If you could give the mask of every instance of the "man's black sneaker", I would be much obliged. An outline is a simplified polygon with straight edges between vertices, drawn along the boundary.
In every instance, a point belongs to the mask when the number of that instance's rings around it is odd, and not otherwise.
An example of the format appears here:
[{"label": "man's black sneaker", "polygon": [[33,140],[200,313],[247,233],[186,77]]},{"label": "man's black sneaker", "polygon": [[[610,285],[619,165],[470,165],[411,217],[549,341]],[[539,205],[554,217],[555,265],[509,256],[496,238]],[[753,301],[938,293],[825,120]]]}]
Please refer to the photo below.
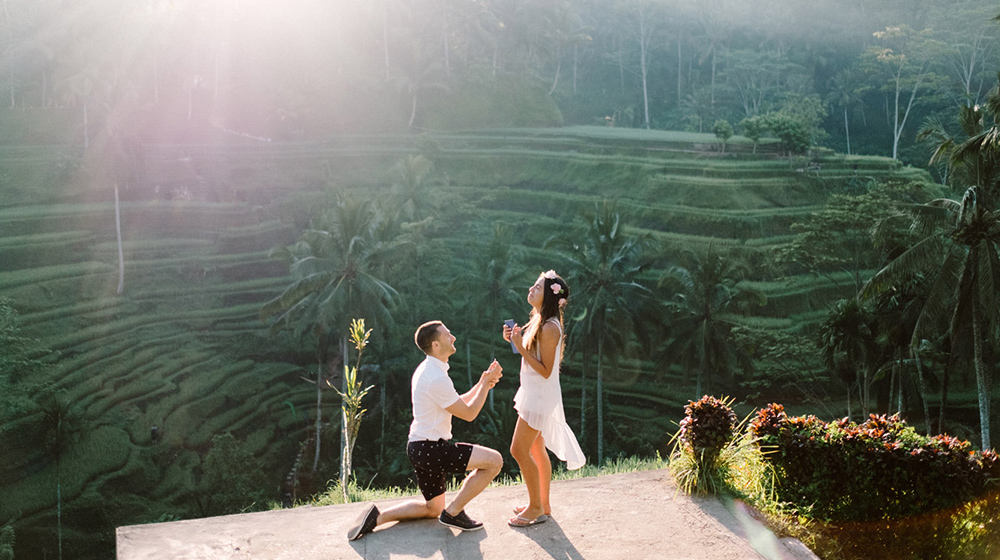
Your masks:
[{"label": "man's black sneaker", "polygon": [[439,522],[447,526],[459,529],[463,531],[475,531],[483,528],[483,523],[470,519],[464,510],[454,516],[450,515],[447,511],[442,511],[439,517]]},{"label": "man's black sneaker", "polygon": [[372,532],[377,525],[377,521],[379,514],[378,508],[373,503],[369,508],[363,511],[349,530],[347,536],[349,541],[354,541]]}]

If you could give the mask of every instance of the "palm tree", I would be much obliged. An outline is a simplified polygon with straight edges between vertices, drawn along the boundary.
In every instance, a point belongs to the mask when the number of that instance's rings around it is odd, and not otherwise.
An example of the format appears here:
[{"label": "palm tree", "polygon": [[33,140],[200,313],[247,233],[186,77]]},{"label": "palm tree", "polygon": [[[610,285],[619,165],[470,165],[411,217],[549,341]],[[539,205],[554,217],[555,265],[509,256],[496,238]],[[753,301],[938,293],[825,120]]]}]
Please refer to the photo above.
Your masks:
[{"label": "palm tree", "polygon": [[686,250],[682,253],[681,264],[669,268],[658,283],[675,294],[669,306],[673,316],[671,322],[673,338],[666,351],[667,355],[679,357],[684,365],[697,371],[695,399],[702,397],[703,383],[709,393],[717,377],[729,378],[737,365],[736,344],[732,336],[733,318],[744,311],[750,304],[764,305],[766,297],[758,291],[738,288],[737,283],[748,275],[749,269],[737,260],[726,256],[711,245],[703,251]]},{"label": "palm tree", "polygon": [[977,184],[975,178],[976,170],[964,165],[959,166],[954,170],[958,176],[953,178],[951,156],[959,145],[973,137],[979,136],[984,130],[985,115],[983,108],[977,105],[964,105],[959,107],[959,113],[957,122],[965,138],[953,134],[948,131],[948,127],[938,118],[932,117],[926,120],[916,136],[917,141],[929,144],[933,150],[928,165],[933,166],[943,163],[942,184],[948,184],[950,179],[953,184]]},{"label": "palm tree", "polygon": [[56,471],[57,532],[59,559],[62,560],[61,501],[61,457],[68,447],[81,431],[82,419],[76,412],[69,401],[62,395],[54,395],[44,401],[41,407],[41,422],[40,427],[45,444],[55,459]]},{"label": "palm tree", "polygon": [[103,81],[103,69],[95,60],[95,56],[78,46],[68,53],[57,57],[58,65],[53,75],[54,88],[60,95],[64,101],[72,103],[81,102],[82,106],[82,123],[84,148],[88,148],[90,141],[90,116],[89,111],[92,96]]},{"label": "palm tree", "polygon": [[952,340],[952,352],[967,350],[971,343],[978,392],[983,450],[990,447],[990,403],[992,392],[992,377],[985,360],[985,345],[997,343],[996,327],[1000,324],[1000,218],[1000,212],[988,209],[987,204],[980,202],[979,186],[968,187],[961,202],[941,198],[927,204],[925,210],[938,210],[946,217],[948,227],[939,227],[898,257],[875,275],[865,287],[863,295],[879,293],[901,283],[916,274],[928,274],[931,279],[926,303],[921,310],[913,336],[915,340],[931,337],[933,327],[945,321]]},{"label": "palm tree", "polygon": [[[914,275],[925,274],[931,280],[926,302],[920,312],[913,336],[914,340],[931,339],[945,327],[951,340],[953,354],[965,352],[971,356],[976,378],[981,427],[981,448],[990,449],[990,406],[992,395],[992,375],[986,364],[986,347],[997,345],[1000,325],[1000,213],[997,209],[997,188],[1000,178],[1000,129],[996,123],[985,129],[985,116],[977,106],[960,110],[960,122],[970,138],[960,143],[948,136],[928,136],[941,139],[932,156],[932,162],[948,156],[948,166],[954,182],[961,181],[968,185],[961,200],[939,199],[913,208],[914,226],[926,235],[877,273],[864,288],[862,296],[874,295],[904,283]],[[985,113],[994,116],[1000,114],[1000,93],[995,87],[988,99]]]},{"label": "palm tree", "polygon": [[418,222],[436,214],[438,209],[437,202],[427,190],[427,179],[433,169],[433,162],[422,155],[407,155],[396,164],[397,181],[393,183],[392,194],[397,211],[396,222]]},{"label": "palm tree", "polygon": [[109,129],[106,141],[108,145],[106,150],[111,170],[109,180],[113,183],[116,233],[119,267],[119,276],[116,294],[121,295],[124,290],[124,257],[121,221],[120,190],[128,191],[139,186],[145,178],[145,166],[141,149],[138,143],[125,137],[119,132]]},{"label": "palm tree", "polygon": [[838,106],[842,109],[845,129],[847,154],[851,155],[850,131],[849,126],[849,111],[850,107],[860,102],[860,97],[863,90],[857,85],[855,74],[850,69],[846,69],[839,72],[834,77],[830,79],[830,89],[825,101],[829,104]]},{"label": "palm tree", "polygon": [[698,63],[703,65],[709,58],[711,61],[710,104],[714,109],[715,96],[714,98],[718,62],[720,55],[724,53],[726,43],[729,38],[715,10],[711,8],[702,12],[701,23],[701,34],[696,36],[699,46],[700,44]]},{"label": "palm tree", "polygon": [[[891,359],[882,365],[875,374],[876,380],[886,372],[890,372],[890,406],[894,391],[897,399],[897,412],[901,417],[904,413],[903,398],[907,385],[905,381],[907,371],[916,371],[916,387],[922,402],[926,433],[931,435],[931,420],[927,394],[926,380],[920,354],[921,346],[926,346],[926,340],[914,340],[913,334],[921,307],[925,304],[926,291],[925,278],[920,276],[914,278],[909,282],[892,290],[883,292],[873,299],[872,306],[881,341],[892,354]],[[908,353],[910,358],[906,359]]]},{"label": "palm tree", "polygon": [[261,311],[261,318],[272,322],[272,329],[289,328],[300,335],[308,333],[315,338],[318,364],[316,383],[317,387],[316,444],[313,472],[318,468],[322,419],[322,397],[328,348],[332,340],[340,339],[340,355],[346,364],[348,332],[351,318],[366,318],[374,325],[390,326],[393,320],[389,310],[395,305],[398,294],[394,288],[373,273],[381,247],[374,241],[382,214],[369,200],[357,201],[342,197],[334,207],[323,214],[292,246],[276,251],[274,255],[289,262],[293,282],[278,297],[266,303]]},{"label": "palm tree", "polygon": [[591,28],[582,25],[577,12],[571,8],[568,3],[561,3],[552,7],[550,23],[547,30],[549,39],[553,46],[555,51],[554,55],[557,65],[554,78],[548,94],[552,95],[556,89],[560,78],[562,58],[567,49],[575,50],[578,46],[586,44],[592,40],[590,34]]},{"label": "palm tree", "polygon": [[571,337],[596,341],[597,367],[596,391],[598,464],[603,464],[603,386],[605,357],[611,358],[624,351],[629,335],[646,335],[650,317],[657,313],[651,290],[638,281],[638,276],[645,267],[640,261],[641,252],[652,243],[647,235],[633,236],[625,232],[614,203],[605,201],[596,205],[594,213],[585,215],[586,227],[584,231],[550,240],[545,246],[558,248],[570,265],[569,279],[578,299],[572,304],[579,312],[572,318]]},{"label": "palm tree", "polygon": [[[875,335],[874,315],[865,307],[858,298],[851,298],[839,302],[820,327],[820,347],[824,361],[831,370],[851,369],[856,374],[853,382],[858,392],[863,417],[867,418],[870,411],[871,401],[870,391],[873,379],[873,371],[872,364],[879,353]],[[852,388],[848,387],[848,417],[851,417],[850,394]]]},{"label": "palm tree", "polygon": [[419,46],[413,50],[413,55],[410,63],[401,69],[401,74],[391,79],[398,90],[411,96],[411,111],[407,127],[413,127],[417,115],[420,96],[426,90],[437,90],[449,93],[450,89],[442,77],[442,65],[437,62],[425,62]]},{"label": "palm tree", "polygon": [[[520,296],[514,288],[514,272],[520,268],[521,251],[515,248],[513,230],[502,223],[495,223],[490,237],[485,246],[475,253],[473,260],[473,272],[459,275],[452,283],[456,293],[464,293],[469,296],[464,303],[470,331],[476,326],[489,332],[490,360],[495,358],[496,333],[503,319],[511,316],[509,311],[516,309]],[[493,401],[493,393],[491,389],[490,396],[490,410],[494,410]],[[466,335],[467,355],[471,337]],[[469,378],[470,386],[472,381],[470,363]]]}]

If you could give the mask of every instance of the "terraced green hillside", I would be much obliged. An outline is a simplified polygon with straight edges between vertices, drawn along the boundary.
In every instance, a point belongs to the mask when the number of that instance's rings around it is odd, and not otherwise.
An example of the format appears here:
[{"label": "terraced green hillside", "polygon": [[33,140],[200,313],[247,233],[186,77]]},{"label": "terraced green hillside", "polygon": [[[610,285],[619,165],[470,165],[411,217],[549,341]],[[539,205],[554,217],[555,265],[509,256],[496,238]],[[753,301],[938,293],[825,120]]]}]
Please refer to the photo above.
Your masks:
[{"label": "terraced green hillside", "polygon": [[[789,239],[789,225],[817,210],[831,193],[851,191],[870,178],[928,180],[925,173],[883,158],[843,156],[824,152],[810,161],[775,157],[773,146],[752,157],[744,140],[734,139],[737,155],[716,153],[711,136],[583,127],[558,130],[508,130],[445,135],[345,137],[322,143],[144,147],[148,184],[123,196],[125,293],[117,296],[117,252],[111,191],[82,179],[79,151],[59,148],[15,148],[0,150],[0,296],[9,298],[21,315],[23,332],[59,353],[50,383],[61,389],[84,418],[81,436],[61,459],[64,540],[84,558],[108,551],[110,526],[203,514],[203,460],[214,435],[230,432],[262,461],[275,500],[305,438],[316,390],[300,378],[310,376],[312,354],[287,339],[272,339],[257,316],[261,303],[276,295],[289,281],[285,266],[268,259],[269,248],[294,241],[313,211],[329,201],[331,188],[368,192],[389,189],[395,162],[418,151],[434,161],[445,241],[455,259],[468,261],[493,222],[513,224],[525,245],[526,278],[554,260],[540,248],[545,239],[603,197],[617,199],[627,222],[676,249],[713,243],[766,252]],[[607,374],[609,438],[617,439],[615,448],[630,452],[661,451],[685,401],[693,396],[693,381],[676,369],[638,355],[623,361]],[[17,517],[18,541],[53,551],[56,462],[41,446],[21,445],[0,464],[0,522]],[[803,276],[789,281],[763,277],[755,286],[771,298],[758,319],[777,328],[817,319],[826,302],[846,294],[851,286]],[[564,381],[567,415],[579,430],[580,383],[570,356]],[[42,416],[35,412],[3,428],[8,436],[28,444]],[[374,445],[382,407],[375,390],[360,445]],[[486,363],[494,333],[471,333],[472,363]],[[386,405],[405,409],[405,383],[395,381]],[[416,354],[401,357],[400,371],[416,364]],[[516,378],[516,362],[505,361],[510,378]],[[464,353],[458,354],[455,367],[465,372]],[[396,438],[406,425],[386,428]],[[593,444],[592,419],[584,439]],[[154,425],[163,440],[150,441]],[[500,402],[514,391],[497,391]],[[323,414],[335,418],[335,404]],[[492,434],[501,443],[509,434]]]}]

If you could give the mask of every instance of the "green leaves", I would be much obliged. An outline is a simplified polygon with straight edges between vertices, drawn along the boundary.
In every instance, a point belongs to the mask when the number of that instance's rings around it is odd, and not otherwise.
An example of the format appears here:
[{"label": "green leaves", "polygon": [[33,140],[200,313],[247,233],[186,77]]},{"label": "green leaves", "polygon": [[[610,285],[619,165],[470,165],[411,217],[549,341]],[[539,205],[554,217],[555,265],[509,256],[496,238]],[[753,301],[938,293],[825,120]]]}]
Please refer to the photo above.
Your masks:
[{"label": "green leaves", "polygon": [[357,359],[354,367],[348,367],[346,355],[344,359],[344,380],[345,392],[335,389],[342,399],[342,427],[344,435],[344,447],[342,458],[340,482],[345,503],[349,502],[348,489],[351,470],[353,449],[360,429],[361,421],[366,409],[361,408],[362,400],[374,385],[363,388],[359,376],[362,355],[370,337],[372,329],[365,330],[365,324],[364,319],[356,319],[351,320],[350,333],[350,339],[358,352]]},{"label": "green leaves", "polygon": [[813,416],[788,418],[781,404],[772,404],[760,410],[750,425],[751,434],[759,439],[759,448],[775,450],[763,457],[775,467],[777,499],[802,510],[808,509],[815,518],[836,521],[868,521],[898,518],[936,511],[983,496],[999,479],[997,456],[993,451],[973,452],[970,443],[945,435],[930,437],[921,436],[897,416],[870,416],[864,423],[856,424],[843,419],[828,424]]},{"label": "green leaves", "polygon": [[333,387],[341,397],[343,402],[342,408],[346,421],[345,429],[349,436],[356,437],[357,433],[360,428],[360,421],[366,410],[361,408],[361,402],[363,398],[374,385],[362,389],[358,374],[362,355],[373,329],[365,330],[365,324],[364,319],[353,319],[350,328],[350,339],[358,352],[357,359],[354,367],[350,367],[345,363],[344,367],[345,383],[345,393]]}]

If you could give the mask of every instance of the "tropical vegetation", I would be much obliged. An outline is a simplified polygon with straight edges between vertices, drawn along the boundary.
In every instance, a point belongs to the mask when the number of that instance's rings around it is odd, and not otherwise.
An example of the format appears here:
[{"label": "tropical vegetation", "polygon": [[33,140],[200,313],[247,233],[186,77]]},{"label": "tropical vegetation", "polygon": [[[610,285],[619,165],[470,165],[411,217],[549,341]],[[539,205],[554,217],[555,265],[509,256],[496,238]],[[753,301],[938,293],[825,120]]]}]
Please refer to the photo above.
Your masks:
[{"label": "tropical vegetation", "polygon": [[[997,91],[996,7],[986,2],[747,2],[464,0],[263,3],[98,0],[70,8],[58,0],[7,0],[0,18],[6,49],[0,60],[0,86],[10,106],[0,112],[0,444],[0,556],[104,558],[111,554],[114,527],[310,502],[313,496],[409,485],[412,473],[401,447],[409,423],[408,378],[420,356],[411,333],[423,321],[442,318],[459,337],[451,369],[459,389],[495,356],[514,374],[519,366],[498,335],[503,319],[526,319],[525,289],[540,272],[554,267],[571,283],[563,380],[566,413],[593,466],[668,455],[677,418],[706,392],[735,396],[700,410],[746,414],[779,400],[797,412],[847,420],[809,426],[822,441],[834,430],[863,439],[877,416],[905,449],[947,456],[989,452],[998,348]],[[509,443],[516,375],[507,375],[474,425],[456,426],[456,437],[504,450]],[[685,445],[712,459],[743,456],[752,437],[734,438],[720,449],[686,433]],[[353,318],[375,330],[362,367],[349,368]],[[991,509],[974,491],[943,507]],[[764,476],[769,466],[755,459],[733,470]],[[328,388],[356,398],[346,413]],[[912,511],[902,505],[885,515],[887,524]],[[794,514],[821,519],[801,503]],[[707,474],[710,461],[688,471]]]}]

